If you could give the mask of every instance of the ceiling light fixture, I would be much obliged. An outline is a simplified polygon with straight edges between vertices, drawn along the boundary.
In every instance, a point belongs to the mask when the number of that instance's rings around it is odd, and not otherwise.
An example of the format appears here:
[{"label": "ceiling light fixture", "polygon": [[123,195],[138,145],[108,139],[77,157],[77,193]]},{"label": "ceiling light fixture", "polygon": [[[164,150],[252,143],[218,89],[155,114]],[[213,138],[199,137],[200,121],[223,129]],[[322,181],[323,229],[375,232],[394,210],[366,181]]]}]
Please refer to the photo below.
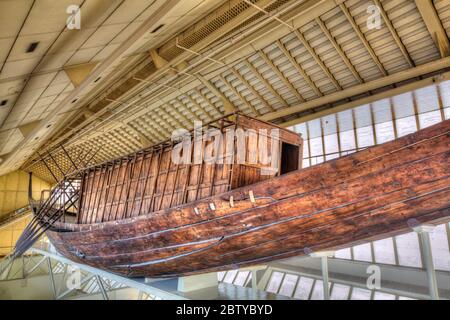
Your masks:
[{"label": "ceiling light fixture", "polygon": [[26,51],[27,53],[31,53],[35,51],[39,43],[40,42],[32,42],[28,47]]},{"label": "ceiling light fixture", "polygon": [[166,25],[164,24],[162,24],[158,26],[150,32],[152,33],[152,34],[157,32],[158,31],[163,27]]}]

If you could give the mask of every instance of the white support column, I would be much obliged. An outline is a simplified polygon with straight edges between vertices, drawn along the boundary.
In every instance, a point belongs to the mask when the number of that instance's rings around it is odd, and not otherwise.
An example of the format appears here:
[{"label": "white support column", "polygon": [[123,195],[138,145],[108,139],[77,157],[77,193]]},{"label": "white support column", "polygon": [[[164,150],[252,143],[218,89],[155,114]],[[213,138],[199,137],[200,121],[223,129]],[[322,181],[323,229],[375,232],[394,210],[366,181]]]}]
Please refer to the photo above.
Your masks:
[{"label": "white support column", "polygon": [[54,299],[57,299],[57,294],[54,277],[52,267],[51,261],[49,257],[47,257],[48,271],[50,283],[54,295]]},{"label": "white support column", "polygon": [[328,257],[330,257],[334,256],[335,251],[323,251],[321,252],[315,252],[310,254],[311,257],[316,258],[320,258],[321,260],[321,270],[322,272],[323,284],[324,300],[329,300],[330,298],[329,282],[328,261]]},{"label": "white support column", "polygon": [[436,276],[432,255],[431,245],[429,233],[433,232],[435,226],[425,225],[420,226],[412,228],[418,235],[421,242],[421,252],[425,266],[427,274],[430,296],[432,300],[439,300],[439,295],[437,283]]},{"label": "white support column", "polygon": [[258,291],[257,284],[257,271],[256,269],[251,271],[252,277],[252,298],[255,300],[257,297],[257,289]]}]

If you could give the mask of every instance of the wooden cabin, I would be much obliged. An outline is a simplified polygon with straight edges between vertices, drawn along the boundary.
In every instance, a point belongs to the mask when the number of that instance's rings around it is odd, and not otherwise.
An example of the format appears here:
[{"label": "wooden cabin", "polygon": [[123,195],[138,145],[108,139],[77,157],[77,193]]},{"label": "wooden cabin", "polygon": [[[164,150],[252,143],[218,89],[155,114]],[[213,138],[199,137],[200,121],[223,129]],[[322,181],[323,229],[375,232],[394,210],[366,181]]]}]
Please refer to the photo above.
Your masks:
[{"label": "wooden cabin", "polygon": [[[275,125],[239,114],[235,114],[214,121],[183,135],[172,141],[168,141],[101,165],[96,166],[86,171],[82,178],[78,222],[83,224],[123,219],[177,206],[234,189],[300,169],[302,162],[302,139],[300,135]],[[189,161],[174,161],[174,154]]]}]

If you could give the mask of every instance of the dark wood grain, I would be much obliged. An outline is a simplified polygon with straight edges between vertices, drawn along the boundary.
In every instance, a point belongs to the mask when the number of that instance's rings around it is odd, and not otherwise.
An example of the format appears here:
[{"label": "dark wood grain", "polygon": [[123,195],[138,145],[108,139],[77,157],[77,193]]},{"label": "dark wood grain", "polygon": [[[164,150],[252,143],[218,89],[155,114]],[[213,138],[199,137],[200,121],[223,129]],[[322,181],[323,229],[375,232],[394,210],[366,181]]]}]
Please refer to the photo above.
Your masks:
[{"label": "dark wood grain", "polygon": [[[206,198],[148,213],[101,223],[81,224],[57,223],[56,228],[67,232],[47,231],[48,236],[57,249],[66,256],[76,261],[130,276],[166,277],[229,269],[256,264],[322,250],[336,249],[411,231],[411,221],[434,224],[449,221],[450,195],[449,140],[450,119],[441,123],[394,141],[312,167],[254,183],[243,187],[209,196],[211,186],[206,186]],[[91,172],[89,178],[97,185],[102,181]],[[174,186],[177,169],[173,165],[172,172]],[[195,179],[191,179],[191,192],[195,192]],[[215,181],[227,181],[231,177],[226,175],[224,180],[216,176]],[[254,204],[249,198],[250,190],[256,198]],[[172,198],[172,189],[168,188],[167,200]],[[180,186],[181,193],[186,181],[181,179]],[[234,206],[230,206],[230,197],[234,198]],[[170,177],[169,172],[160,175]],[[214,202],[214,209],[209,205]]]}]

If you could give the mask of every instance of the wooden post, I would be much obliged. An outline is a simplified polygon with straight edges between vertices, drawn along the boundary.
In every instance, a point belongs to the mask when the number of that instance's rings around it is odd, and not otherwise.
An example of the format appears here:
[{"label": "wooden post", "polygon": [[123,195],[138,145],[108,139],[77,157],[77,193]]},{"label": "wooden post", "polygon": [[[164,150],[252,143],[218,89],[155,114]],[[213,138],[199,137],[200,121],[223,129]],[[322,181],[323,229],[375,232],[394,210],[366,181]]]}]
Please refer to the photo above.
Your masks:
[{"label": "wooden post", "polygon": [[148,181],[149,175],[150,177],[152,161],[153,161],[154,150],[152,150],[152,151],[149,162],[148,171],[146,177],[144,181],[143,191],[141,195],[141,198],[139,206],[138,215],[142,214],[141,213],[143,203],[146,192]]},{"label": "wooden post", "polygon": [[155,175],[155,178],[153,186],[149,204],[147,212],[150,212],[152,209],[152,205],[154,197],[154,196],[156,192],[157,183],[161,166],[162,158],[164,151],[164,149],[162,145],[161,144],[161,148],[160,153],[158,159],[157,167],[157,171]]},{"label": "wooden post", "polygon": [[[163,189],[161,195],[161,199],[159,203],[158,209],[156,210],[160,210],[163,203],[165,192],[167,184],[169,177],[171,165],[171,158],[169,154],[170,152],[168,149],[168,156],[167,163],[168,163],[167,167],[167,171],[166,178],[164,182]],[[172,143],[172,149],[173,147],[173,141]]]},{"label": "wooden post", "polygon": [[141,165],[139,170],[138,175],[136,182],[136,186],[135,187],[133,200],[131,206],[130,216],[133,216],[133,212],[134,206],[136,199],[136,198],[138,191],[140,182],[140,178],[144,164],[145,155],[146,155],[144,151],[142,155]]}]

